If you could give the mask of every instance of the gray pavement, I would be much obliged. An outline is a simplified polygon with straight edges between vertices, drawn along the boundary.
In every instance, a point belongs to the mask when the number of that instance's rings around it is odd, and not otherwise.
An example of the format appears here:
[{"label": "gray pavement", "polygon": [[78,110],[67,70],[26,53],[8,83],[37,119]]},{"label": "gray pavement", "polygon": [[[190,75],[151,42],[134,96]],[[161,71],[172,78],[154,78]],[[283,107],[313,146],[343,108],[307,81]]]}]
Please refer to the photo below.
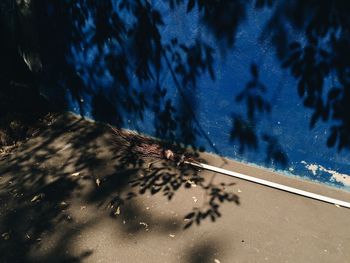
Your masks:
[{"label": "gray pavement", "polygon": [[[130,146],[112,135],[106,126],[79,119],[71,115],[60,117],[51,127],[17,148],[6,158],[0,161],[0,262],[186,262],[194,263],[257,262],[331,262],[342,263],[350,262],[350,209],[342,208],[210,172],[193,170],[189,168],[177,167],[166,162],[160,162],[133,155]],[[350,201],[350,193],[317,184],[288,177],[232,161],[224,163],[222,158],[203,153],[200,157],[210,164],[332,197]],[[221,216],[215,216],[215,223],[210,216],[195,221],[188,229],[183,228],[191,219],[184,219],[190,212],[207,211],[213,208],[208,204],[214,187],[234,198],[219,204],[218,210]]]}]

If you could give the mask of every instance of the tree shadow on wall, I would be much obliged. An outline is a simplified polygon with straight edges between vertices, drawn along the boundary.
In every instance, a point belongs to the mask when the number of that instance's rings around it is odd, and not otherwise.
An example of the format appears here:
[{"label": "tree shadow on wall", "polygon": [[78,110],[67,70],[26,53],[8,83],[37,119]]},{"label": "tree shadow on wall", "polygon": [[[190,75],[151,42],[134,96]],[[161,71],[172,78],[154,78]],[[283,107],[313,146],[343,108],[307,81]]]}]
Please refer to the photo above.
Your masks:
[{"label": "tree shadow on wall", "polygon": [[[308,108],[313,112],[310,122],[310,129],[314,128],[317,122],[323,122],[329,125],[330,133],[327,142],[327,147],[335,147],[340,151],[344,149],[349,149],[350,141],[349,97],[349,73],[350,63],[349,54],[346,50],[349,45],[350,23],[349,13],[350,5],[348,1],[274,1],[275,7],[274,12],[268,24],[269,36],[274,41],[282,67],[288,69],[297,81],[297,90],[300,98],[303,102],[304,107]],[[302,38],[294,37],[298,34],[302,34]]]},{"label": "tree shadow on wall", "polygon": [[265,131],[258,127],[262,121],[268,121],[265,116],[270,114],[271,110],[271,105],[269,100],[266,95],[267,91],[267,87],[260,81],[258,66],[253,62],[250,69],[252,78],[240,92],[236,96],[235,101],[240,104],[245,104],[246,112],[246,116],[241,114],[233,113],[232,118],[232,127],[230,135],[230,140],[239,144],[239,153],[242,154],[246,151],[257,151],[262,141],[266,147],[265,151],[266,153],[265,164],[277,168],[286,168],[289,162],[288,157],[279,143],[277,137],[273,135],[271,131]]},{"label": "tree shadow on wall", "polygon": [[[29,62],[23,66],[34,65],[36,61],[34,54],[39,53],[42,66],[40,72],[34,73],[31,66],[28,74],[37,75],[43,85],[52,87],[51,92],[62,97],[56,102],[63,108],[72,102],[83,117],[91,105],[93,118],[120,127],[127,125],[128,121],[143,120],[149,114],[153,114],[155,134],[166,141],[182,143],[195,147],[200,136],[208,145],[214,145],[198,119],[196,95],[199,90],[198,84],[201,77],[207,74],[215,82],[215,64],[217,55],[212,43],[220,43],[221,48],[226,50],[233,49],[237,30],[246,17],[248,8],[271,9],[272,15],[264,34],[275,46],[282,67],[289,68],[298,81],[298,90],[305,107],[310,107],[314,112],[311,122],[311,127],[319,120],[329,121],[331,132],[328,142],[328,146],[337,146],[340,150],[348,147],[350,123],[347,102],[349,98],[349,61],[346,48],[349,41],[349,23],[347,13],[349,6],[345,1],[308,1],[248,1],[164,1],[163,5],[155,6],[148,1],[109,1],[89,0],[73,1],[33,0],[28,8],[23,0],[18,4],[15,19],[27,33],[32,29],[26,26],[26,7],[33,11],[31,23],[37,31],[35,43],[26,43],[20,33],[15,34],[18,38],[9,42],[4,41],[4,50],[11,46],[20,47]],[[266,145],[266,164],[275,163],[287,167],[288,159],[276,137],[268,131],[258,132],[258,123],[272,110],[266,95],[267,86],[262,83],[258,66],[251,62],[251,80],[237,96],[235,103],[242,103],[246,109],[246,115],[232,114],[231,140],[239,144],[241,153],[257,149],[262,142]],[[192,41],[182,41],[179,37],[166,35],[166,11],[174,12],[183,7],[187,16],[199,17],[197,23],[207,30],[213,38],[211,42],[199,36]],[[136,182],[145,191],[163,191],[171,194],[174,190],[173,185],[186,185],[181,176],[174,183],[168,176],[162,177],[155,168],[151,176]],[[296,43],[294,37],[295,31],[305,36],[305,43]],[[333,87],[326,89],[324,81],[329,78],[333,80]],[[190,213],[190,219],[197,218],[198,213]],[[156,184],[165,184],[153,190],[152,184]],[[287,29],[287,24],[291,25],[293,30]],[[176,93],[168,87],[176,87]],[[71,98],[66,96],[68,88]],[[219,150],[212,146],[215,153]]]},{"label": "tree shadow on wall", "polygon": [[[339,151],[350,148],[350,136],[349,102],[349,57],[345,47],[349,46],[350,21],[348,15],[350,4],[346,1],[274,1],[255,1],[255,8],[260,9],[270,8],[273,13],[265,26],[261,37],[262,41],[268,41],[273,44],[277,56],[281,63],[281,67],[290,71],[297,81],[296,89],[305,108],[310,108],[313,114],[310,119],[310,129],[314,128],[318,121],[327,124],[330,132],[327,142],[327,147],[336,147]],[[267,89],[262,84],[257,82],[258,78],[258,67],[253,63],[251,67],[252,80],[247,84],[245,88],[236,98],[236,102],[246,104],[246,116],[233,114],[233,127],[231,131],[231,140],[239,142],[241,152],[246,149],[253,150],[257,149],[260,141],[265,141],[267,154],[266,163],[276,163],[283,168],[288,165],[288,158],[279,143],[277,138],[269,132],[265,131],[258,133],[257,124],[265,114],[270,111],[270,103],[264,93]],[[258,114],[259,118],[253,115]]]},{"label": "tree shadow on wall", "polygon": [[[198,121],[195,101],[198,79],[208,73],[214,81],[214,49],[203,39],[199,38],[189,42],[182,42],[176,37],[164,36],[164,10],[159,10],[147,1],[121,1],[117,3],[108,0],[104,1],[77,1],[73,2],[41,1],[33,1],[33,8],[38,11],[36,17],[42,50],[42,58],[45,72],[54,86],[58,83],[70,90],[73,100],[82,115],[85,114],[85,97],[92,97],[92,114],[95,119],[108,122],[118,127],[126,125],[128,120],[143,120],[146,113],[151,112],[154,116],[155,134],[160,138],[184,143],[195,147],[198,137],[203,137],[210,145],[214,145]],[[187,5],[188,16],[193,12],[201,14],[198,23],[204,23],[217,39],[224,38],[227,46],[232,46],[237,27],[244,17],[244,3],[226,1],[215,3],[198,1],[186,3],[165,1],[164,8],[169,10],[177,8],[181,5]],[[176,87],[178,95],[174,96],[168,89],[168,84]],[[220,12],[226,12],[221,21],[215,19]],[[49,38],[50,32],[55,32],[54,36]],[[229,18],[233,11],[236,15]],[[169,76],[165,82],[165,75]],[[213,151],[218,152],[214,146]]]},{"label": "tree shadow on wall", "polygon": [[[54,21],[65,20],[57,30],[57,23],[53,23],[56,27],[51,29],[58,33],[63,48],[59,52],[70,58],[65,61],[57,60],[47,52],[46,60],[49,65],[54,64],[53,68],[66,68],[72,72],[64,72],[59,77],[71,91],[72,96],[81,114],[84,115],[84,98],[91,95],[92,116],[97,120],[106,121],[118,127],[128,125],[131,120],[143,120],[145,115],[149,112],[153,113],[155,134],[158,138],[182,143],[196,147],[198,138],[205,139],[215,153],[220,154],[198,120],[196,96],[198,81],[201,77],[207,74],[215,81],[214,63],[216,54],[214,48],[205,39],[198,37],[193,41],[182,41],[176,37],[164,36],[164,10],[160,10],[146,1],[124,1],[114,4],[110,1],[80,1],[73,3],[58,3],[48,1],[46,7],[40,2],[42,12],[49,7],[53,10],[48,17],[44,15],[37,20],[42,21]],[[202,24],[220,45],[222,49],[231,49],[234,45],[235,34],[238,27],[246,17],[248,2],[242,1],[166,1],[172,11],[186,6],[188,17],[198,15],[198,25]],[[57,44],[44,38],[43,42],[47,48]],[[246,142],[243,136],[234,137],[243,146]],[[176,86],[176,96],[168,89],[168,85]],[[258,119],[249,118],[250,125]],[[247,111],[252,111],[250,102]],[[242,119],[235,119],[235,124]],[[63,14],[62,10],[69,10]]]},{"label": "tree shadow on wall", "polygon": [[[87,106],[91,97],[91,112],[95,119],[121,127],[127,124],[129,120],[143,120],[149,112],[154,115],[155,134],[166,141],[175,141],[195,146],[199,137],[206,140],[209,145],[214,145],[198,120],[196,95],[200,78],[207,74],[215,81],[215,65],[217,54],[212,44],[199,37],[193,41],[184,43],[177,37],[164,36],[165,19],[163,15],[164,10],[159,10],[148,1],[101,1],[97,0],[75,1],[47,1],[32,0],[32,5],[38,38],[36,45],[27,44],[22,38],[1,39],[1,94],[12,94],[14,85],[7,85],[12,81],[26,85],[17,85],[19,93],[26,94],[23,89],[29,83],[33,88],[29,93],[38,94],[36,78],[44,85],[52,87],[48,95],[61,95],[56,103],[63,109],[72,101],[83,116],[88,110]],[[252,3],[257,10],[268,8],[273,12],[263,37],[269,39],[275,48],[282,68],[289,69],[298,82],[297,90],[305,106],[313,111],[310,127],[322,120],[331,126],[327,145],[341,150],[349,148],[350,138],[349,100],[350,96],[349,58],[347,50],[349,44],[349,4],[345,1],[211,1],[164,1],[166,10],[175,10],[184,6],[188,16],[199,16],[198,23],[208,30],[223,49],[233,48],[237,31]],[[102,183],[86,200],[99,205],[109,203],[111,216],[117,218],[118,207],[127,210],[128,218],[141,213],[134,207],[128,207],[127,203],[140,194],[162,194],[170,200],[179,189],[196,185],[206,192],[209,201],[204,210],[194,210],[185,215],[186,227],[201,223],[203,219],[215,220],[221,215],[219,208],[222,202],[238,203],[238,197],[224,192],[225,185],[212,185],[204,182],[196,170],[178,167],[174,164],[165,161],[152,164],[152,157],[145,163],[135,148],[144,141],[123,142],[120,154],[113,152],[118,164],[110,171],[103,170],[103,161],[97,155],[95,141],[101,137],[101,133],[91,133],[81,128],[79,138],[72,138],[70,143],[75,150],[64,165],[49,171],[36,166],[30,167],[30,177],[16,177],[11,186],[5,187],[8,192],[0,197],[6,202],[18,193],[26,193],[26,203],[19,197],[15,205],[19,212],[7,211],[0,225],[5,228],[15,226],[19,228],[11,233],[14,246],[4,252],[27,256],[26,249],[35,244],[42,234],[53,229],[59,222],[69,220],[60,205],[80,187],[77,178],[69,177],[62,169],[71,165],[80,170],[86,170],[89,175],[82,179],[95,184]],[[239,145],[241,153],[257,149],[263,142],[266,147],[266,164],[275,163],[287,167],[288,159],[276,137],[268,131],[259,131],[258,124],[272,110],[266,95],[267,86],[262,83],[258,65],[251,62],[251,79],[233,102],[245,104],[246,114],[232,113],[231,139]],[[20,171],[27,167],[27,161],[33,157],[37,163],[44,162],[45,156],[33,156],[28,153],[13,161],[13,169]],[[22,25],[22,30],[30,33],[31,28],[25,28],[24,6],[17,6],[16,21]],[[65,250],[73,233],[63,233],[57,254]],[[57,154],[57,149],[47,142],[40,146],[47,156]],[[40,53],[42,68],[40,72],[32,72],[35,61],[33,54]],[[77,262],[92,253],[88,251],[81,256],[69,257],[66,261]],[[29,202],[33,195],[42,198],[42,194],[48,198],[43,202]],[[20,47],[29,63],[25,63],[14,48]],[[48,186],[44,183],[52,175],[58,180]],[[126,193],[121,190],[130,183],[135,189]],[[40,215],[40,221],[34,216],[28,223],[23,215]],[[140,226],[133,224],[128,227],[138,233]],[[303,41],[296,42],[295,33],[303,35]],[[4,29],[2,19],[1,32],[5,35],[12,31]],[[23,96],[30,107],[35,101]],[[65,96],[67,88],[72,97],[69,101]],[[171,92],[170,85],[176,87],[176,96]],[[10,107],[1,105],[1,110],[9,111]],[[23,233],[29,233],[31,239],[27,240]],[[27,184],[35,186],[29,192]],[[164,229],[170,227],[165,219]],[[13,254],[5,254],[7,258],[12,259]],[[165,143],[162,148],[171,147]],[[6,67],[12,63],[11,70]]]},{"label": "tree shadow on wall", "polygon": [[[14,46],[21,48],[29,61],[36,53],[40,54],[42,67],[40,79],[56,95],[59,106],[64,107],[71,102],[66,101],[66,89],[70,90],[73,102],[83,116],[87,110],[87,98],[91,97],[92,114],[97,120],[106,121],[119,127],[127,124],[129,120],[143,120],[146,114],[153,114],[155,134],[160,138],[195,146],[200,136],[210,145],[214,145],[199,123],[195,96],[198,91],[198,80],[206,74],[215,80],[215,63],[217,56],[213,42],[225,50],[233,49],[237,30],[247,16],[248,9],[262,10],[270,9],[272,14],[263,31],[261,39],[268,39],[274,46],[282,68],[289,68],[298,81],[297,89],[305,107],[312,109],[313,115],[310,121],[311,129],[319,119],[330,124],[330,135],[326,144],[331,147],[335,146],[340,150],[349,146],[349,121],[348,113],[349,85],[347,47],[349,43],[349,19],[347,15],[349,4],[345,1],[327,1],[317,2],[260,0],[254,1],[225,1],[170,0],[155,4],[142,0],[113,2],[109,0],[101,1],[39,1],[33,0],[29,6],[20,1],[14,9],[14,20],[22,29],[15,34]],[[239,143],[241,152],[245,149],[255,149],[261,140],[271,150],[270,143],[277,140],[274,135],[264,131],[268,136],[256,134],[258,117],[252,115],[268,113],[268,100],[263,87],[259,80],[257,64],[252,63],[252,79],[235,101],[246,104],[247,116],[233,114],[232,140]],[[194,20],[212,36],[212,42],[199,35],[193,41],[184,41],[164,30],[168,13],[179,10]],[[34,27],[37,38],[26,42],[24,38]],[[304,36],[302,43],[295,41],[297,34]],[[268,159],[285,154],[280,146],[281,154],[272,154]],[[282,157],[279,164],[286,167],[286,158]],[[170,85],[176,87],[176,96],[171,92]],[[33,14],[29,21],[26,11]],[[31,26],[24,26],[26,20]],[[325,84],[331,80],[331,85]],[[212,146],[215,152],[220,153]]]}]

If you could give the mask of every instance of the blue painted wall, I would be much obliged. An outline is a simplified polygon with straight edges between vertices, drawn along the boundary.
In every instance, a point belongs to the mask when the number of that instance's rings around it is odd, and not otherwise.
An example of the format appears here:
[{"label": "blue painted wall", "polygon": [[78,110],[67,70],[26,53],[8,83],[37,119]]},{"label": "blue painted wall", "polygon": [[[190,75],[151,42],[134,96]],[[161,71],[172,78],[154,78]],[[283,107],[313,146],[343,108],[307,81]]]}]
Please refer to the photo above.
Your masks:
[{"label": "blue painted wall", "polygon": [[[303,176],[309,179],[345,188],[348,181],[350,155],[347,149],[340,151],[335,147],[327,147],[327,141],[330,135],[330,122],[319,121],[312,130],[309,123],[314,110],[305,107],[297,91],[298,79],[293,76],[289,68],[282,67],[289,44],[293,42],[306,43],[307,39],[301,30],[276,15],[287,11],[283,7],[289,1],[282,1],[259,8],[250,1],[233,1],[237,12],[235,20],[230,22],[232,27],[231,34],[227,35],[210,27],[210,22],[203,20],[203,11],[196,5],[188,12],[189,7],[186,2],[171,9],[167,1],[149,1],[149,10],[158,11],[164,22],[159,24],[160,43],[166,52],[161,53],[160,65],[149,63],[150,77],[145,77],[141,82],[137,69],[140,61],[137,55],[151,53],[158,47],[156,43],[135,42],[134,36],[124,37],[122,46],[117,38],[105,40],[102,46],[96,44],[95,34],[97,26],[93,10],[86,9],[83,23],[76,22],[75,27],[80,30],[81,37],[79,41],[72,42],[66,55],[67,59],[86,89],[79,93],[79,100],[72,89],[67,89],[67,97],[70,110],[88,117],[139,131],[150,135],[204,147],[207,151],[214,152],[227,157],[279,170],[291,175]],[[191,62],[186,60],[187,48],[197,46],[208,65],[194,67],[197,71],[191,75]],[[125,54],[128,65],[124,68],[128,77],[126,89],[121,77],[115,77],[125,65],[120,65],[122,58],[114,67],[116,71],[112,72],[107,64],[111,55]],[[125,9],[120,10],[118,6],[122,1],[116,1],[112,6],[131,29],[138,18]],[[187,67],[182,75],[171,49],[177,50]],[[262,99],[255,106],[255,111],[250,114],[246,101],[249,96]],[[333,82],[338,80],[326,76],[323,81],[324,90],[328,90]],[[219,27],[224,26],[227,18],[213,15]],[[82,8],[87,1],[77,1],[76,8]],[[135,99],[135,109],[127,108],[133,98]],[[251,130],[252,136],[245,137]],[[135,43],[144,47],[134,47]],[[207,55],[205,47],[210,47]],[[180,46],[181,42],[186,48]]]}]

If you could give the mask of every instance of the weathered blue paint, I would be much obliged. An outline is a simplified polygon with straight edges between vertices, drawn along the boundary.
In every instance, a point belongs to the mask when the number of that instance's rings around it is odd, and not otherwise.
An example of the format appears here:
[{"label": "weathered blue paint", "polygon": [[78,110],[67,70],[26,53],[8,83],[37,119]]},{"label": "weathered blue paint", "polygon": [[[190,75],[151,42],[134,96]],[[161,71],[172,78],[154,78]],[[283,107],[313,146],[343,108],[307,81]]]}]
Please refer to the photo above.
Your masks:
[{"label": "weathered blue paint", "polygon": [[[281,68],[281,63],[276,54],[276,50],[271,43],[269,37],[265,34],[271,14],[271,10],[263,10],[248,9],[245,20],[239,25],[233,48],[227,49],[223,48],[225,43],[216,43],[212,37],[198,21],[198,16],[194,13],[186,14],[185,6],[170,12],[164,5],[163,1],[154,1],[157,8],[168,12],[163,14],[165,22],[162,33],[163,41],[176,37],[183,42],[190,43],[199,38],[204,39],[216,48],[216,54],[215,71],[216,79],[212,80],[208,74],[200,78],[195,90],[187,91],[192,104],[196,104],[197,117],[204,131],[210,139],[213,145],[209,143],[203,136],[198,138],[196,142],[196,146],[204,146],[207,151],[213,151],[213,146],[217,149],[221,155],[259,165],[279,169],[279,165],[272,163],[267,164],[265,152],[266,144],[260,140],[258,150],[250,150],[240,154],[238,145],[230,141],[230,133],[232,126],[232,113],[246,113],[246,106],[236,102],[235,98],[238,94],[252,78],[250,70],[251,64],[255,63],[258,67],[260,82],[267,87],[266,97],[271,103],[272,109],[270,114],[260,116],[257,125],[258,132],[265,132],[274,137],[288,157],[288,166],[281,170],[289,175],[293,174],[331,185],[346,188],[344,184],[332,177],[335,171],[344,177],[349,176],[348,163],[350,163],[350,155],[348,151],[339,152],[335,149],[326,146],[330,126],[320,123],[310,131],[309,124],[311,112],[303,106],[297,94],[296,87],[296,81],[287,70]],[[109,93],[113,85],[112,77],[107,71],[93,80],[89,74],[84,75],[85,69],[94,70],[96,59],[103,52],[111,52],[108,48],[100,52],[94,47],[84,51],[72,47],[72,54],[70,58],[77,71],[81,72],[83,80],[94,90],[102,89],[105,94]],[[151,135],[155,135],[154,116],[151,111],[146,111],[143,122],[131,114],[123,113],[125,121],[124,127],[136,130]],[[179,99],[179,93],[170,72],[163,72],[161,81],[168,89],[166,96],[174,101]],[[90,94],[86,94],[83,100],[85,114],[93,119]],[[145,84],[140,85],[136,80],[133,84],[147,93],[150,88]],[[71,110],[79,113],[78,104],[71,99]],[[102,68],[105,62],[103,57],[98,62]],[[290,34],[297,39],[302,41],[301,37],[296,34]],[[86,27],[93,26],[89,19]],[[91,37],[87,35],[85,41],[89,42]]]}]

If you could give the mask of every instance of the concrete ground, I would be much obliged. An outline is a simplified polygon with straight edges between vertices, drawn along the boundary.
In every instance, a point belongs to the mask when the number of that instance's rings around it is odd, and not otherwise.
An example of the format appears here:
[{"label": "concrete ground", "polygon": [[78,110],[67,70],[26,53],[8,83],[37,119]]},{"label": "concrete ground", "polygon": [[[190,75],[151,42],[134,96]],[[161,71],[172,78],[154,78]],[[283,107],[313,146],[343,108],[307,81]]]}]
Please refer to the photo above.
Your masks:
[{"label": "concrete ground", "polygon": [[[134,153],[132,144],[127,145],[119,138],[115,138],[107,127],[66,115],[60,117],[42,133],[19,146],[9,155],[0,161],[0,262],[177,262],[203,263],[208,262],[318,262],[350,262],[350,209],[342,208],[210,172],[196,170],[186,167],[178,167],[169,161],[153,163],[154,159],[141,157]],[[350,193],[320,185],[280,175],[232,161],[226,162],[220,157],[204,154],[200,157],[210,164],[332,197],[350,201]]]}]

